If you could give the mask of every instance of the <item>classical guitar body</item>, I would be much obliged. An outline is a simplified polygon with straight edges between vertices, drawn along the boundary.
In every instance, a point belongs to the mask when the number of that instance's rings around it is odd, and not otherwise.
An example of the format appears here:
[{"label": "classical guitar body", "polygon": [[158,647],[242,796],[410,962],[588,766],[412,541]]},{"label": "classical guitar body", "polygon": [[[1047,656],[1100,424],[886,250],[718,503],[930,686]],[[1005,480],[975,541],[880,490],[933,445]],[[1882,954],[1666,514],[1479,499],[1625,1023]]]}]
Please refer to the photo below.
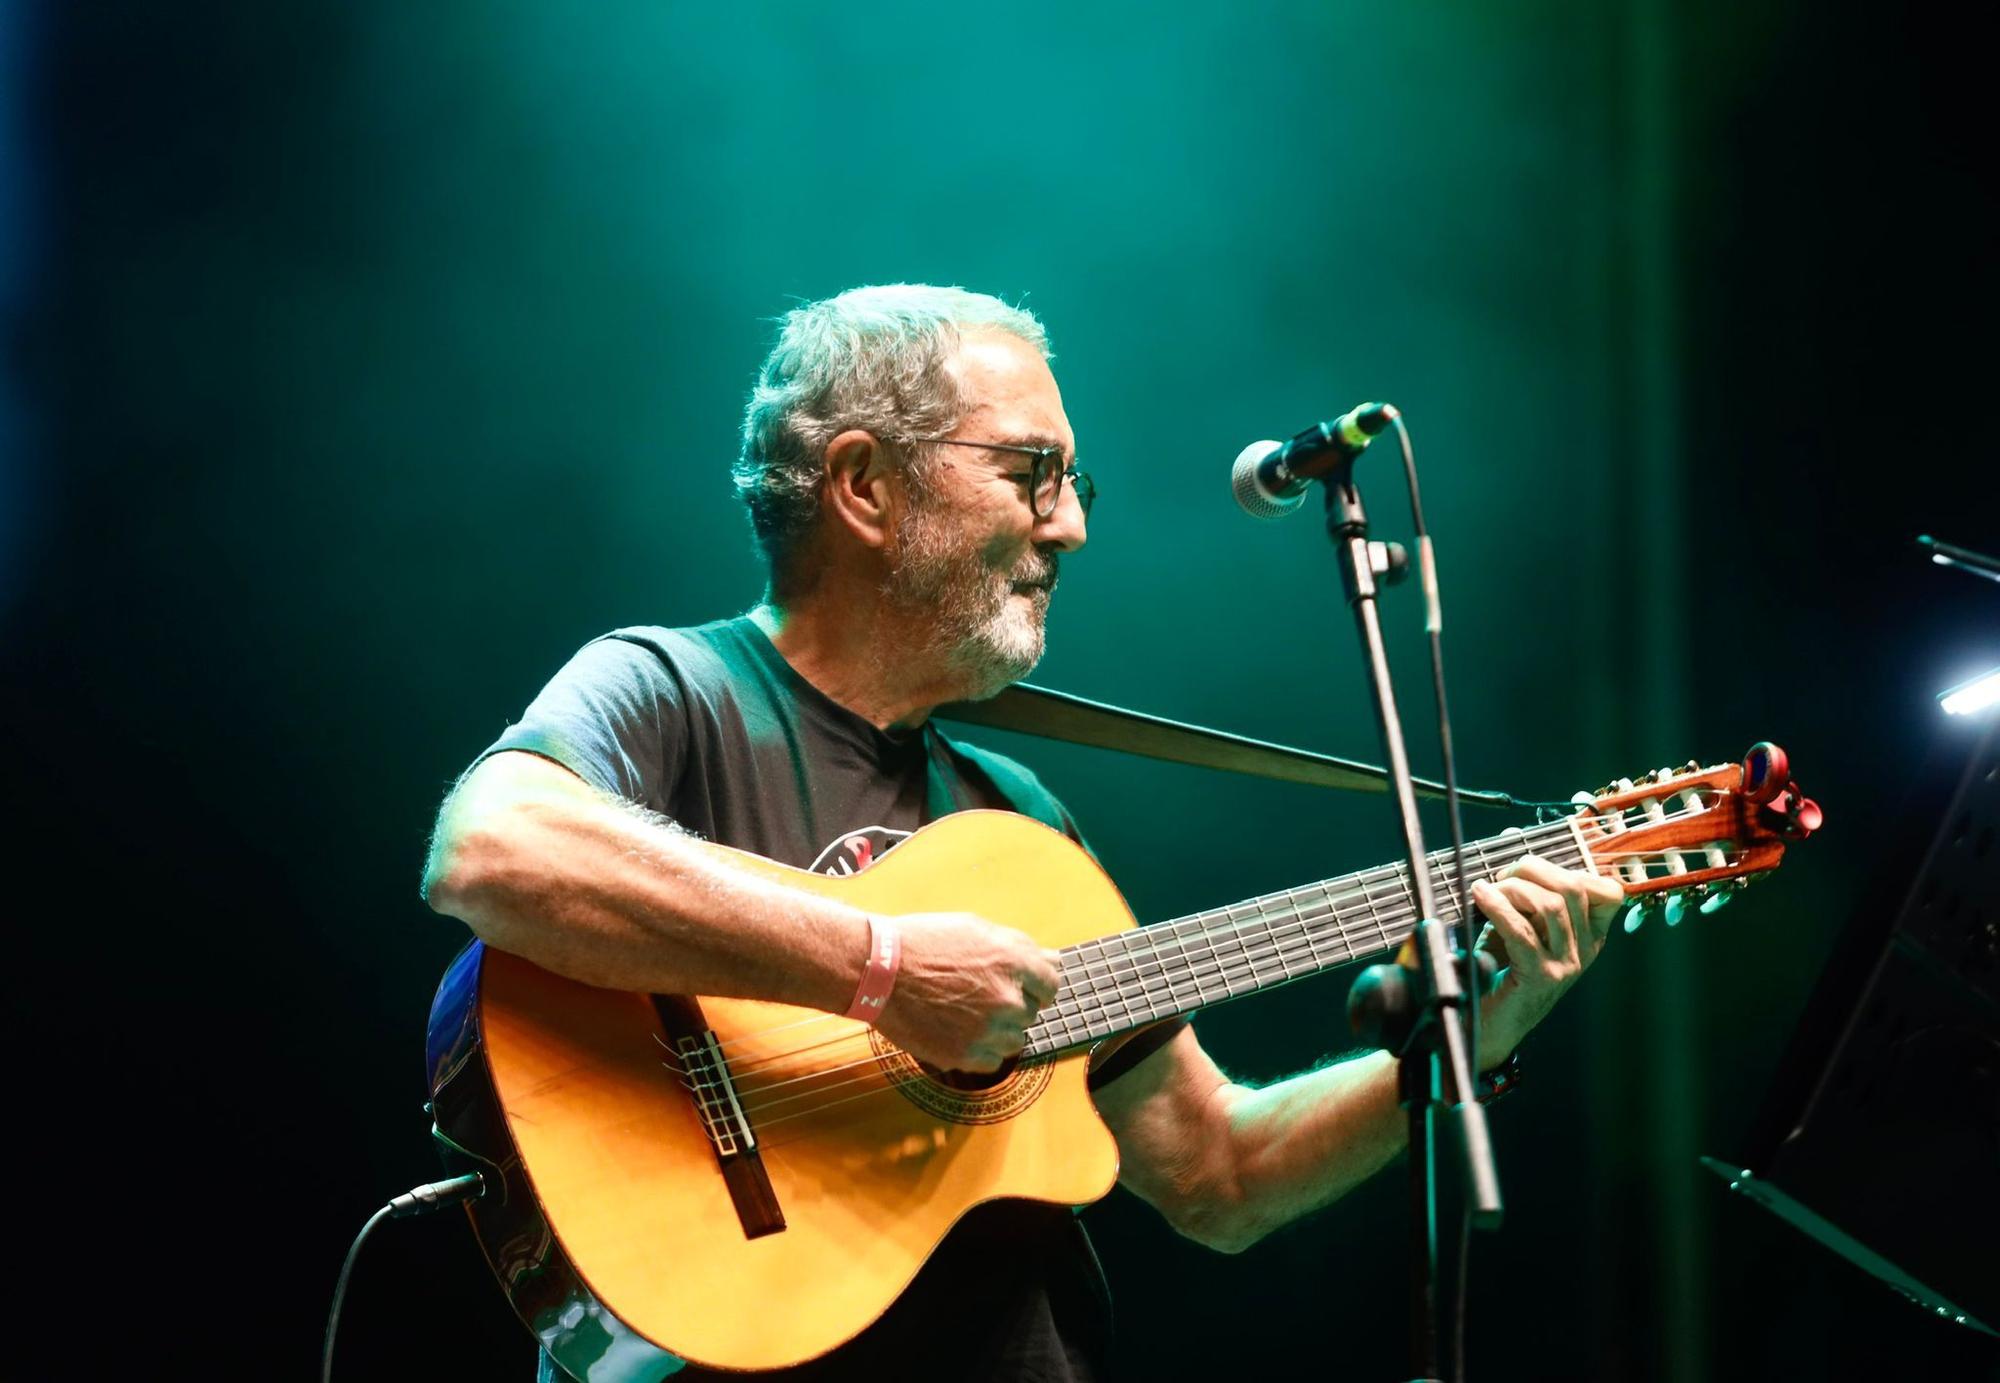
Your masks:
[{"label": "classical guitar body", "polygon": [[[740,1372],[784,1367],[820,1356],[865,1329],[889,1307],[954,1223],[976,1204],[1006,1196],[1072,1206],[1102,1197],[1117,1178],[1117,1148],[1087,1095],[1088,1049],[1104,1038],[1395,950],[1419,922],[1405,863],[1364,870],[1139,929],[1115,887],[1085,852],[1060,834],[1013,813],[963,812],[926,827],[856,877],[823,877],[731,851],[741,868],[881,914],[966,910],[1021,929],[1062,952],[1060,991],[1027,1031],[1022,1059],[993,1080],[974,1082],[925,1069],[864,1025],[822,1013],[756,1002],[622,993],[565,981],[517,958],[473,946],[449,970],[433,1007],[428,1054],[436,1131],[454,1171],[484,1170],[488,1190],[468,1207],[483,1248],[516,1311],[564,1369],[585,1383],[652,1383],[691,1361]],[[1572,815],[1467,844],[1468,869],[1488,874],[1528,855],[1615,879],[1631,901],[1627,930],[1655,909],[1673,923],[1691,906],[1713,912],[1820,825],[1820,808],[1798,791],[1781,748],[1761,742],[1738,764],[1658,770],[1579,797]],[[1447,923],[1457,921],[1451,851],[1432,851],[1424,864]]]},{"label": "classical guitar body", "polygon": [[[1116,1147],[1087,1095],[1085,1050],[1024,1062],[983,1088],[955,1088],[855,1021],[773,1004],[702,997],[692,1006],[568,982],[514,956],[474,947],[449,974],[432,1017],[434,1109],[441,1137],[505,1184],[470,1207],[480,1239],[518,1312],[562,1364],[586,1383],[666,1377],[681,1359],[719,1368],[763,1371],[815,1358],[857,1334],[889,1307],[954,1223],[975,1205],[1001,1196],[1075,1205],[1106,1195],[1117,1177]],[[1056,832],[1008,812],[955,814],[916,834],[864,873],[846,878],[813,875],[742,854],[744,868],[875,912],[973,910],[1058,948],[1135,925],[1117,889],[1086,853]],[[727,1087],[705,1056],[726,1058]]]}]

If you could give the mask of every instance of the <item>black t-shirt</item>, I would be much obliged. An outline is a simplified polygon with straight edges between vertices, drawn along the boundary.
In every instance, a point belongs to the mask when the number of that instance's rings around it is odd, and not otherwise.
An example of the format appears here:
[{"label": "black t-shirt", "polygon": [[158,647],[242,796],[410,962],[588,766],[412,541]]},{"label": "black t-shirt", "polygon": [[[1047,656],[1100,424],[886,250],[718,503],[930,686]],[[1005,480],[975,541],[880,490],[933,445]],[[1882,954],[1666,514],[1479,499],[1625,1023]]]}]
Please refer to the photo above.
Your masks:
[{"label": "black t-shirt", "polygon": [[[1083,843],[1073,819],[1032,773],[1010,759],[955,742],[931,725],[902,734],[884,731],[830,699],[794,671],[752,620],[741,617],[688,629],[624,628],[585,645],[485,753],[522,749],[552,759],[602,791],[658,811],[695,835],[791,865],[828,873],[857,873],[924,824],[955,810],[986,808],[1021,811]],[[817,1361],[774,1377],[819,1380],[935,1376],[1029,1383],[1079,1383],[1104,1376],[1110,1324],[1109,1294],[1089,1240],[1069,1209],[1009,1199],[980,1206],[959,1222],[891,1310],[854,1340]],[[1091,1075],[1093,1089],[1123,1073],[1173,1035],[1179,1024],[1166,1024],[1135,1037]],[[690,1368],[676,1378],[726,1377]]]}]

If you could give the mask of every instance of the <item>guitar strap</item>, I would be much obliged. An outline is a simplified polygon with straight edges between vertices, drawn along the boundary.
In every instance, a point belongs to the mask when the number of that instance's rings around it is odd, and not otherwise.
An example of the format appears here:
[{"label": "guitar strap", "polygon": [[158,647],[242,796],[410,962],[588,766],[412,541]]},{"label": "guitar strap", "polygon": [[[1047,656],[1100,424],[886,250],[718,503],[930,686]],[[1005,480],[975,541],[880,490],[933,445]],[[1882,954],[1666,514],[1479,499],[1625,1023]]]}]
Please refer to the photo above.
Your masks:
[{"label": "guitar strap", "polygon": [[1004,757],[933,729],[928,736],[932,769],[929,778],[925,822],[933,821],[948,813],[981,804],[958,789],[960,774],[949,762],[951,755],[971,764],[1016,811],[1058,831],[1064,831],[1064,822],[1047,808],[1048,795],[1023,768]]},{"label": "guitar strap", "polygon": [[[1388,772],[1380,767],[1158,717],[1023,683],[1008,688],[989,701],[952,703],[935,711],[938,718],[1189,765],[1312,786],[1371,793],[1388,792]],[[1460,789],[1461,802],[1487,807],[1514,808],[1533,805],[1504,792]],[[1418,777],[1413,781],[1419,797],[1443,798],[1444,786]],[[995,782],[1010,797],[1010,783]]]}]

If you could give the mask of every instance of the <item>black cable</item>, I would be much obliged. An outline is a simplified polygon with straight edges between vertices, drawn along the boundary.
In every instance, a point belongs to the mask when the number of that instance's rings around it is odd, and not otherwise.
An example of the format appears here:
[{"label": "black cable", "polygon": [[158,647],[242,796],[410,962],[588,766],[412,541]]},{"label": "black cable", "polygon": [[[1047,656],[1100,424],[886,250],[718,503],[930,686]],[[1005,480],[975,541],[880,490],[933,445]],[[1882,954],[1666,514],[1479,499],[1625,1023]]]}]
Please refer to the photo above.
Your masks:
[{"label": "black cable", "polygon": [[392,1206],[384,1205],[368,1219],[351,1245],[340,1272],[333,1296],[323,1347],[321,1378],[322,1383],[330,1383],[335,1340],[339,1316],[351,1273],[363,1243],[371,1231],[382,1221],[392,1215]]},{"label": "black cable", "polygon": [[1453,1337],[1452,1342],[1452,1366],[1454,1383],[1466,1383],[1465,1339],[1466,1335],[1466,1320],[1469,1298],[1469,1257],[1472,1239],[1473,1217],[1468,1208],[1460,1217],[1459,1245]]},{"label": "black cable", "polygon": [[[1443,668],[1441,633],[1442,624],[1433,547],[1424,521],[1412,442],[1401,414],[1392,419],[1403,459],[1426,612],[1426,623],[1453,860],[1464,968],[1462,991],[1468,996],[1464,1016],[1469,1067],[1477,1066],[1481,990],[1464,857],[1464,839]],[[1462,1212],[1456,1286],[1450,1313],[1452,1328],[1448,1376],[1455,1383],[1465,1383],[1465,1326],[1472,1210],[1469,1203]],[[1472,1092],[1460,1091],[1460,1099],[1471,1098]]]},{"label": "black cable", "polygon": [[378,1224],[387,1218],[400,1218],[427,1214],[449,1205],[477,1198],[485,1192],[485,1182],[481,1173],[475,1172],[416,1187],[392,1200],[374,1212],[364,1224],[351,1245],[340,1271],[332,1299],[323,1346],[321,1383],[330,1383],[338,1321],[351,1275],[363,1243]]}]

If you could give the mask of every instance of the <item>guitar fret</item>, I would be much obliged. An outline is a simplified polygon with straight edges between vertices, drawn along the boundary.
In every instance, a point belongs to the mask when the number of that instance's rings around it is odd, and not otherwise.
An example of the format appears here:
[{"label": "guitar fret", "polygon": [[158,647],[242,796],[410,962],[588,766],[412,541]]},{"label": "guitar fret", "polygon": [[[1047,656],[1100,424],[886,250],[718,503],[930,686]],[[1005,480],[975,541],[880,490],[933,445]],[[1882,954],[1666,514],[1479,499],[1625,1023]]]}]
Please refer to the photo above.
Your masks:
[{"label": "guitar fret", "polygon": [[[1206,994],[1198,972],[1194,967],[1187,951],[1185,926],[1176,925],[1166,935],[1178,955],[1178,973],[1168,968],[1163,957],[1162,968],[1167,980],[1167,999],[1177,1013],[1187,1007],[1199,1007],[1206,1003]],[[1183,977],[1193,986],[1195,1002],[1184,1006],[1179,987]],[[1164,953],[1165,945],[1164,941],[1159,949]]]},{"label": "guitar fret", "polygon": [[1221,999],[1232,997],[1228,987],[1225,965],[1215,944],[1215,929],[1211,924],[1217,915],[1212,911],[1200,915],[1200,924],[1197,933],[1207,953],[1205,964],[1213,966]]},{"label": "guitar fret", "polygon": [[1171,976],[1159,955],[1159,946],[1146,937],[1146,958],[1134,965],[1141,1014],[1140,1023],[1150,1021],[1157,1011],[1159,1002],[1156,996],[1159,985],[1164,982],[1171,998]]},{"label": "guitar fret", "polygon": [[1375,904],[1372,887],[1364,874],[1360,879],[1362,897],[1371,919],[1376,927],[1383,949],[1387,949],[1393,945],[1385,925]]},{"label": "guitar fret", "polygon": [[[1311,903],[1296,907],[1291,925],[1296,929],[1298,940],[1303,943],[1305,964],[1300,977],[1315,974],[1326,967],[1321,957],[1319,919],[1308,917],[1309,910],[1321,904]],[[1319,890],[1316,885],[1308,884],[1288,892],[1294,895],[1302,891],[1319,893],[1323,903],[1323,890]]]},{"label": "guitar fret", "polygon": [[[1281,937],[1277,946],[1276,957],[1282,975],[1287,982],[1292,978],[1290,962],[1287,952],[1288,942]],[[1288,903],[1296,914],[1296,889],[1286,889],[1285,894]]]},{"label": "guitar fret", "polygon": [[1227,945],[1233,930],[1233,919],[1229,907],[1208,913],[1201,933],[1208,955],[1207,965],[1213,970],[1218,990],[1223,1001],[1235,997],[1237,992],[1230,976],[1230,960]]},{"label": "guitar fret", "polygon": [[[1133,1009],[1129,993],[1134,982],[1143,984],[1144,960],[1133,940],[1133,933],[1118,937],[1117,946],[1121,964],[1114,969],[1115,978],[1108,994],[1104,1009],[1104,1032],[1109,1033],[1134,1026]],[[1111,1009],[1111,1002],[1117,1003],[1118,1011],[1115,1015]]]},{"label": "guitar fret", "polygon": [[[1259,974],[1259,963],[1249,946],[1249,936],[1254,935],[1232,917],[1233,929],[1232,941],[1238,960],[1242,966],[1242,972],[1230,980],[1232,996],[1253,992],[1263,986]],[[1253,925],[1262,919],[1253,907],[1250,919]],[[1233,914],[1238,910],[1232,907],[1229,912]]]},{"label": "guitar fret", "polygon": [[1196,1001],[1193,1007],[1201,1007],[1207,1004],[1207,996],[1198,971],[1194,969],[1187,951],[1185,933],[1177,929],[1172,934],[1183,968],[1194,988]]},{"label": "guitar fret", "polygon": [[[1180,978],[1165,961],[1165,946],[1170,941],[1186,962],[1185,923],[1175,923],[1164,930],[1159,940],[1150,944],[1151,972],[1142,981],[1145,1021],[1151,1021],[1172,1012],[1180,1012],[1180,1001],[1177,986]],[[1198,1003],[1202,998],[1198,977],[1190,973],[1188,978],[1195,983]],[[1160,992],[1164,987],[1164,1001]]]},{"label": "guitar fret", "polygon": [[[1306,928],[1309,945],[1316,971],[1346,958],[1345,923],[1339,902],[1326,881],[1309,886],[1318,891],[1320,903],[1327,915]],[[1332,943],[1337,953],[1331,962],[1321,955],[1322,938]]]},{"label": "guitar fret", "polygon": [[1468,850],[1477,856],[1480,876],[1489,878],[1497,872],[1486,850],[1486,841],[1475,841],[1468,846]]},{"label": "guitar fret", "polygon": [[1103,957],[1106,939],[1096,939],[1076,946],[1070,953],[1079,964],[1081,984],[1065,985],[1070,991],[1068,996],[1059,998],[1057,1007],[1061,1012],[1062,1033],[1060,1041],[1064,1047],[1090,1038],[1093,1025],[1086,1011],[1086,1006],[1100,1006],[1098,978],[1093,972],[1095,967],[1103,966],[1108,977],[1111,969]]},{"label": "guitar fret", "polygon": [[1111,1018],[1110,1000],[1116,993],[1125,947],[1123,937],[1104,939],[1103,948],[1104,983],[1095,989],[1092,996],[1094,1011],[1091,1015],[1087,1030],[1092,1037],[1115,1030],[1115,1021]]},{"label": "guitar fret", "polygon": [[[1225,971],[1227,978],[1225,989],[1233,998],[1249,991],[1255,986],[1256,962],[1249,952],[1242,923],[1236,915],[1243,903],[1224,909],[1227,944]],[[1254,918],[1256,909],[1253,903],[1248,905]]]},{"label": "guitar fret", "polygon": [[[1075,945],[1064,953],[1064,991],[1031,1033],[1030,1055],[1066,1049],[1166,1018],[1310,976],[1363,955],[1392,950],[1416,927],[1417,902],[1408,861],[1288,888],[1238,903]],[[1552,847],[1549,856],[1584,855],[1558,825],[1529,836],[1518,831],[1465,844],[1467,872],[1487,875],[1540,844]],[[1424,862],[1444,922],[1460,915],[1453,852],[1448,848],[1427,853]]]},{"label": "guitar fret", "polygon": [[1225,1000],[1237,996],[1238,992],[1230,973],[1231,963],[1230,950],[1233,940],[1234,920],[1229,907],[1211,914],[1220,925],[1206,926],[1203,933],[1217,978],[1219,990]]},{"label": "guitar fret", "polygon": [[[1141,1006],[1138,1019],[1134,1020],[1134,1008],[1131,997],[1132,983],[1120,986],[1117,992],[1120,1005],[1123,1010],[1123,1020],[1119,1027],[1129,1028],[1141,1025],[1146,1021],[1148,1010]],[[1147,961],[1139,955],[1128,939],[1125,948],[1133,961],[1131,969],[1142,999],[1149,983],[1145,973]]]}]

